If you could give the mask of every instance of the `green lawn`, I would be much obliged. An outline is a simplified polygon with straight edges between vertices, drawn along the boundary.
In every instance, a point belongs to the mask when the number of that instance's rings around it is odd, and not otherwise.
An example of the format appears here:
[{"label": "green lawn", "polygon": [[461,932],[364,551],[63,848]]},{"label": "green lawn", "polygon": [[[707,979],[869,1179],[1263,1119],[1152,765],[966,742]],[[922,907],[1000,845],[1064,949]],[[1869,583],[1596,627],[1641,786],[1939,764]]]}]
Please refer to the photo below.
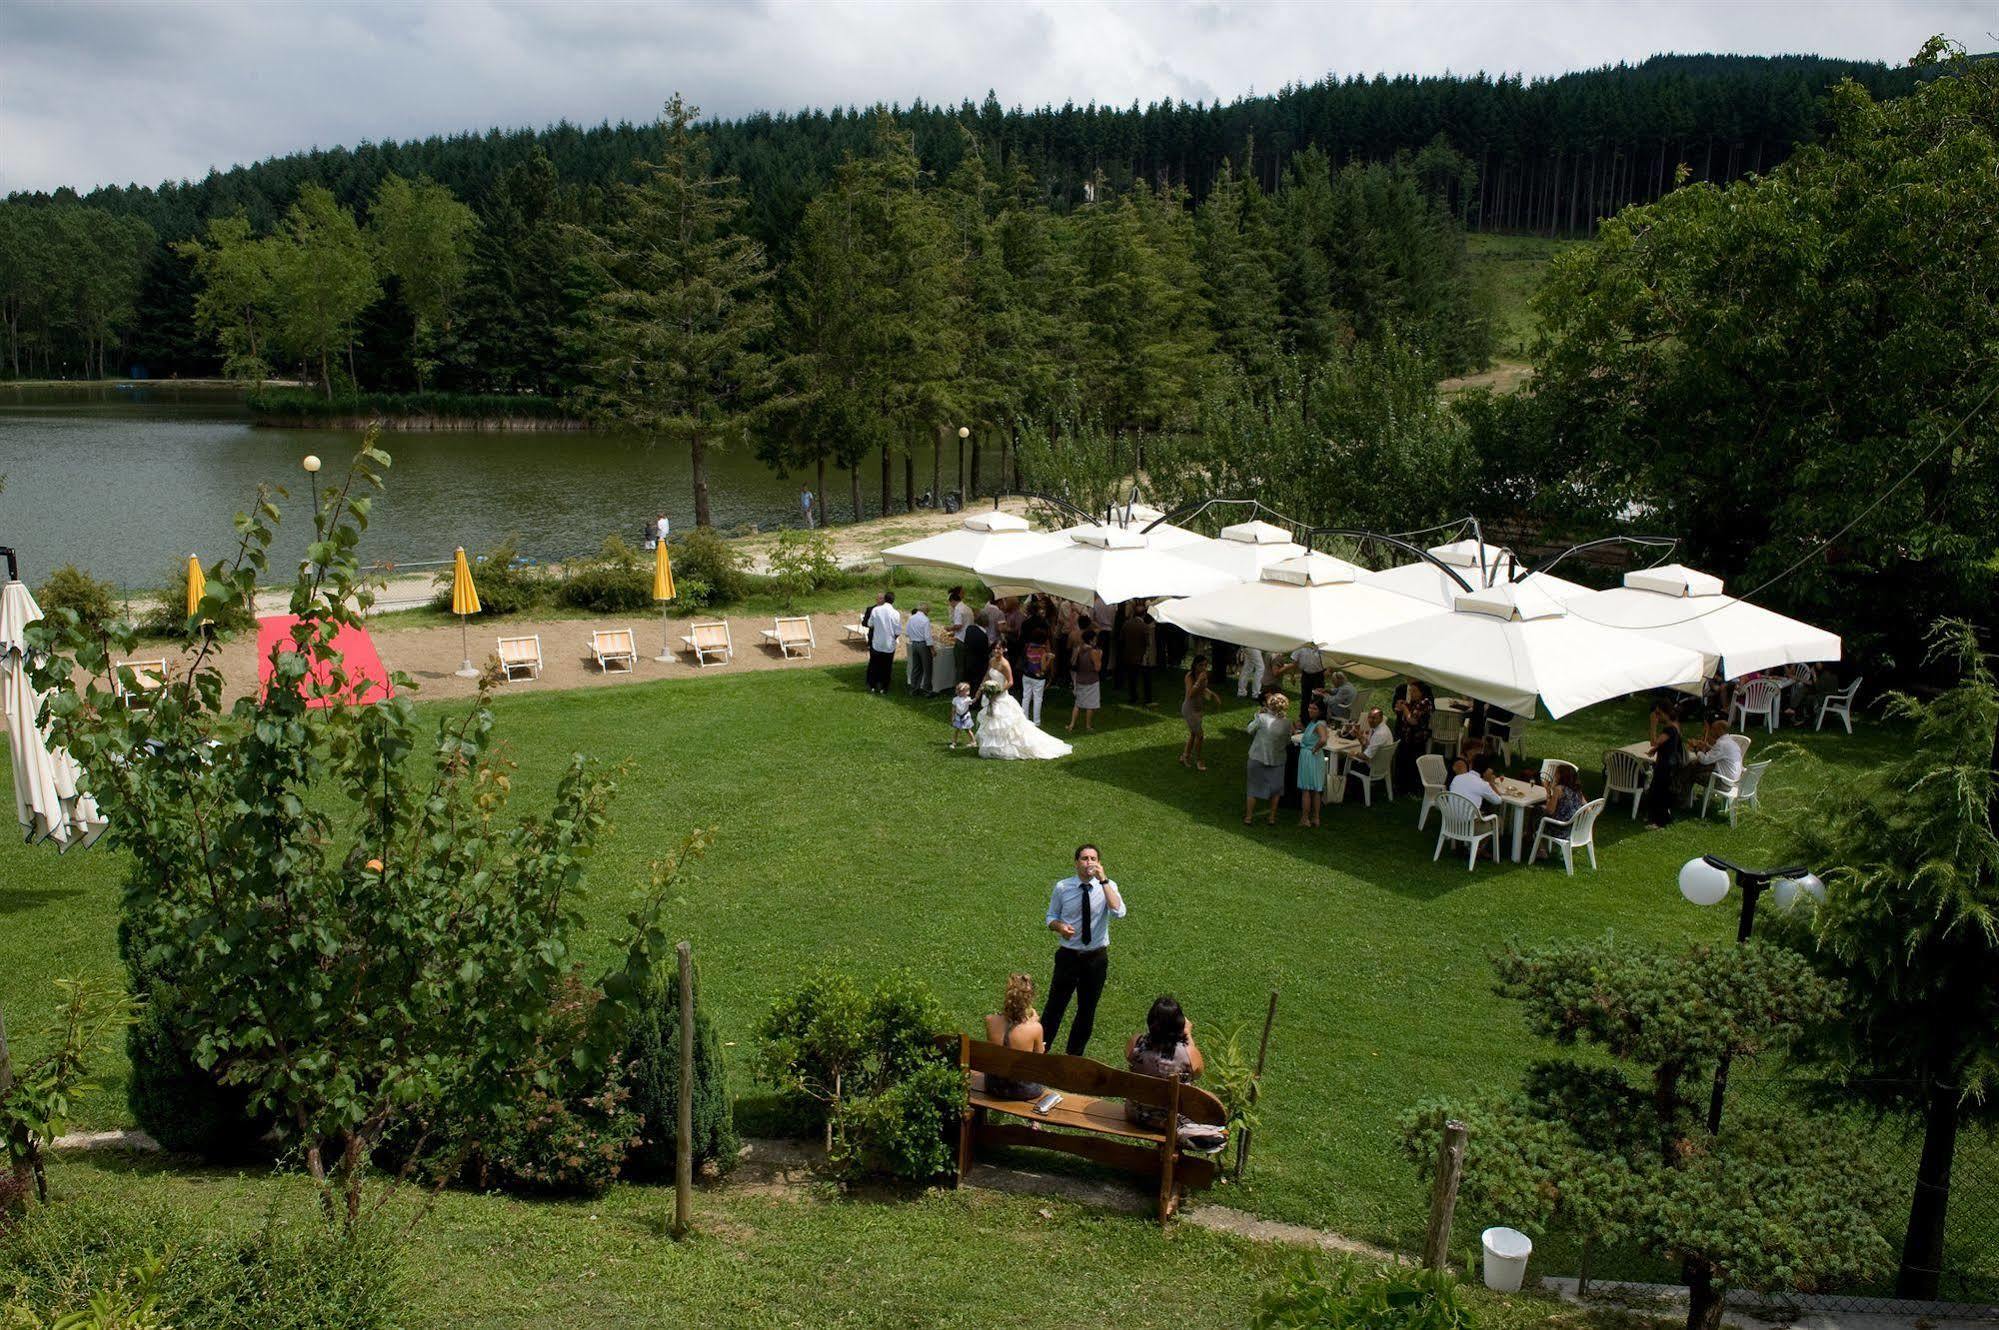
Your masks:
[{"label": "green lawn", "polygon": [[[516,798],[543,799],[571,749],[634,764],[615,809],[618,827],[592,869],[593,945],[606,955],[615,921],[652,860],[699,823],[720,828],[672,926],[693,940],[723,1038],[741,1042],[777,987],[814,965],[839,965],[863,977],[906,965],[929,980],[968,1028],[991,1008],[1010,969],[1047,976],[1051,946],[1041,921],[1048,890],[1081,838],[1096,839],[1131,908],[1114,932],[1111,978],[1093,1051],[1109,1057],[1160,991],[1178,994],[1206,1038],[1259,1021],[1270,988],[1281,992],[1264,1112],[1249,1184],[1231,1199],[1268,1216],[1332,1227],[1359,1238],[1409,1246],[1420,1231],[1425,1202],[1393,1140],[1396,1115],[1423,1095],[1510,1084],[1537,1047],[1490,988],[1487,953],[1502,940],[1616,934],[1635,943],[1727,938],[1734,911],[1695,909],[1677,895],[1674,874],[1684,859],[1711,848],[1754,862],[1764,853],[1765,826],[1752,814],[1740,830],[1689,822],[1646,834],[1620,810],[1601,823],[1603,872],[1431,862],[1432,837],[1414,830],[1415,802],[1332,808],[1321,831],[1240,825],[1241,709],[1213,721],[1212,771],[1198,775],[1174,763],[1183,727],[1166,705],[1151,713],[1115,705],[1069,760],[1005,765],[947,752],[944,704],[869,698],[858,665],[500,698],[500,732],[520,767]],[[15,1031],[31,1027],[57,975],[117,972],[113,933],[122,856],[106,849],[63,856],[8,840],[0,851],[0,995]],[[1641,732],[1634,707],[1605,707],[1532,731],[1531,751],[1595,766],[1603,749]],[[1888,750],[1896,736],[1871,723],[1855,735],[1801,736],[1839,762],[1864,763]],[[83,1110],[92,1126],[126,1119],[118,1086]],[[1780,764],[1765,789],[1776,804],[1794,788]],[[737,1090],[747,1089],[747,1048],[736,1045]]]},{"label": "green lawn", "polygon": [[1472,269],[1492,296],[1496,337],[1495,354],[1503,360],[1530,360],[1539,322],[1529,304],[1551,258],[1582,241],[1475,232],[1466,238]]}]

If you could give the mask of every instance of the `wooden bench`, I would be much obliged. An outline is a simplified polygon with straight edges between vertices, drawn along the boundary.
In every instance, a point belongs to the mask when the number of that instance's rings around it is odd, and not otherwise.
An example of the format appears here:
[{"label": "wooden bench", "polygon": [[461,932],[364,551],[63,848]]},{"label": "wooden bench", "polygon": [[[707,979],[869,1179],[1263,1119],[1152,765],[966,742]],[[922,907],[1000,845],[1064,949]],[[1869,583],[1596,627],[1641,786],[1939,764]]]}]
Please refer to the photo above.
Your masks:
[{"label": "wooden bench", "polygon": [[614,665],[621,665],[625,672],[635,671],[636,651],[633,630],[628,629],[596,630],[592,633],[590,648],[600,671],[608,673]]},{"label": "wooden bench", "polygon": [[[1021,1051],[957,1034],[957,1060],[968,1081],[968,1104],[961,1121],[957,1172],[960,1182],[981,1146],[1012,1146],[1062,1151],[1158,1181],[1157,1216],[1163,1225],[1177,1207],[1181,1187],[1210,1187],[1218,1171],[1214,1158],[1182,1147],[1176,1130],[1154,1130],[1127,1118],[1122,1100],[1164,1109],[1169,1123],[1181,1118],[1219,1128],[1227,1123],[1227,1112],[1214,1094],[1189,1084],[1116,1069],[1084,1057]],[[1037,1084],[1062,1094],[1063,1100],[1046,1114],[1035,1112],[1035,1100],[1001,1098],[984,1090],[986,1076]],[[1039,1124],[1040,1130],[1016,1121],[994,1121],[995,1117]]]},{"label": "wooden bench", "polygon": [[775,617],[773,628],[761,630],[761,634],[767,645],[777,647],[787,659],[795,654],[810,658],[816,645],[813,627],[809,617]]},{"label": "wooden bench", "polygon": [[544,666],[539,634],[527,636],[500,637],[497,642],[497,655],[505,679],[513,679],[517,671],[537,680]]},{"label": "wooden bench", "polygon": [[[683,635],[680,640],[695,655],[698,665],[704,667],[712,663],[729,663],[733,658],[733,647],[729,624],[725,620],[691,624],[689,635]],[[711,663],[710,656],[718,658]]]}]

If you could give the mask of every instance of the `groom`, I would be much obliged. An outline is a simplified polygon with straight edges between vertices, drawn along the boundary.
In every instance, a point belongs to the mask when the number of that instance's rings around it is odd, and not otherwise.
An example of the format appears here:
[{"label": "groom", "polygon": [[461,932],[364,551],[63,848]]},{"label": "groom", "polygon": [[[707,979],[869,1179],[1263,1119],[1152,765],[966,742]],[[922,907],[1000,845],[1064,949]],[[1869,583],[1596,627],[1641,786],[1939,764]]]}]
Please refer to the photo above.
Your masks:
[{"label": "groom", "polygon": [[1096,1010],[1107,979],[1109,917],[1125,917],[1126,908],[1117,885],[1105,875],[1097,846],[1085,842],[1075,853],[1076,874],[1055,883],[1046,915],[1046,926],[1060,937],[1042,1019],[1047,1045],[1052,1050],[1072,994],[1077,1002],[1076,1019],[1069,1034],[1066,1050],[1070,1055],[1082,1055],[1092,1032]]}]

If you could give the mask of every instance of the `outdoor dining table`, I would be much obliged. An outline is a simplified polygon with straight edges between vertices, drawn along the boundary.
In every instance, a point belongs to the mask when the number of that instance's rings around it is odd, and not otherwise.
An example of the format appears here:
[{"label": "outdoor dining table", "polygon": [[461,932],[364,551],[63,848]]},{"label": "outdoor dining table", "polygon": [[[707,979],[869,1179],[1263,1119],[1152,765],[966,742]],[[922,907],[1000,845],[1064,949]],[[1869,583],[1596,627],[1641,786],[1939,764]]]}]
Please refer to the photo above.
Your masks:
[{"label": "outdoor dining table", "polygon": [[1341,735],[1337,735],[1328,740],[1326,747],[1328,758],[1327,784],[1325,798],[1331,802],[1343,804],[1347,785],[1346,770],[1347,762],[1362,753],[1364,746],[1359,740]]},{"label": "outdoor dining table", "polygon": [[1656,757],[1649,741],[1638,741],[1624,746],[1614,751],[1622,751],[1649,765],[1655,764]]},{"label": "outdoor dining table", "polygon": [[1523,860],[1525,847],[1524,840],[1525,814],[1529,807],[1545,805],[1547,791],[1543,786],[1505,777],[1498,777],[1493,782],[1503,802],[1511,811],[1512,860],[1517,863]]}]

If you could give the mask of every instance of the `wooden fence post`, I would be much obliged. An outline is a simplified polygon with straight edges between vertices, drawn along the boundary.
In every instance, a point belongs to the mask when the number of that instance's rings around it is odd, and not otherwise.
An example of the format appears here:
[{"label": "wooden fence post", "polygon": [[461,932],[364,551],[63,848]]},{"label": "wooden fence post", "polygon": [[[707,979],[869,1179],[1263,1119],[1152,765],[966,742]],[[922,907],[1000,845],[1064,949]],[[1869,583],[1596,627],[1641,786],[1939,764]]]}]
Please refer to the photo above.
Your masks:
[{"label": "wooden fence post", "polygon": [[683,940],[676,947],[678,961],[680,1021],[679,1075],[677,1117],[675,1238],[685,1238],[691,1230],[694,1030],[693,984],[690,943]]},{"label": "wooden fence post", "polygon": [[1461,1121],[1449,1120],[1445,1123],[1437,1158],[1429,1220],[1424,1246],[1423,1263],[1426,1268],[1439,1271],[1445,1268],[1455,1206],[1461,1178],[1468,1128]]},{"label": "wooden fence post", "polygon": [[[1258,1095],[1277,1004],[1278,991],[1274,988],[1270,994],[1265,1023],[1261,1037],[1255,1071],[1251,1082],[1253,1098]],[[1240,1182],[1244,1172],[1250,1144],[1251,1129],[1246,1125],[1239,1136],[1234,1174],[1235,1181]]]}]

